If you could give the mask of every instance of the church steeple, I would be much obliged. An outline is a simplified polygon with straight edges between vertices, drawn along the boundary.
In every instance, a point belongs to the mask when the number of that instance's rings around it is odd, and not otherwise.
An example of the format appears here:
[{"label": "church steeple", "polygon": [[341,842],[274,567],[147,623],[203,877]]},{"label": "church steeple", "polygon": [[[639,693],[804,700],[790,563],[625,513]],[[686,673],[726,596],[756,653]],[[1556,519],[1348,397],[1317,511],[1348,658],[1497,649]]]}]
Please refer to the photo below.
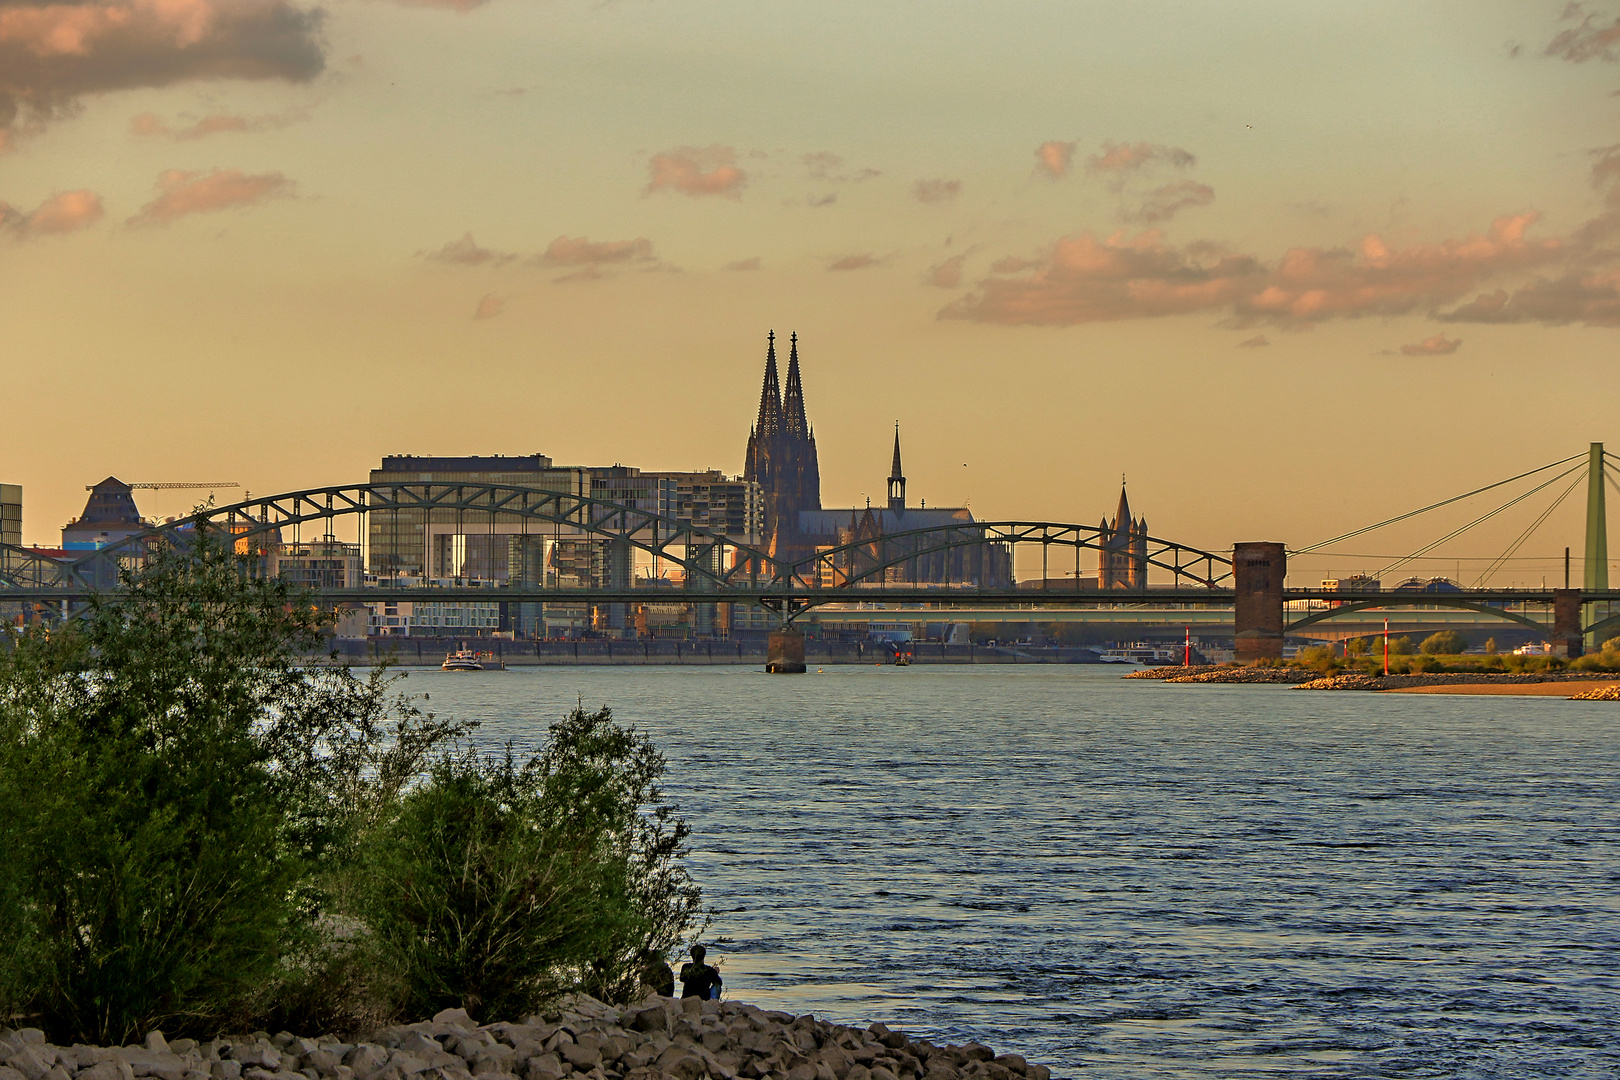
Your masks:
[{"label": "church steeple", "polygon": [[774,330],[768,334],[768,349],[758,417],[756,421],[755,432],[762,437],[776,434],[782,428],[782,411],[783,407],[774,344]]},{"label": "church steeple", "polygon": [[898,512],[904,511],[906,507],[905,487],[906,479],[903,474],[898,423],[896,423],[891,473],[888,479],[888,502],[890,510]]},{"label": "church steeple", "polygon": [[1113,526],[1116,534],[1129,532],[1133,523],[1129,506],[1124,478],[1122,478],[1121,492]]},{"label": "church steeple", "polygon": [[797,335],[794,331],[790,336],[790,355],[782,413],[783,430],[789,435],[802,438],[807,437],[809,433],[800,374],[797,346]]}]

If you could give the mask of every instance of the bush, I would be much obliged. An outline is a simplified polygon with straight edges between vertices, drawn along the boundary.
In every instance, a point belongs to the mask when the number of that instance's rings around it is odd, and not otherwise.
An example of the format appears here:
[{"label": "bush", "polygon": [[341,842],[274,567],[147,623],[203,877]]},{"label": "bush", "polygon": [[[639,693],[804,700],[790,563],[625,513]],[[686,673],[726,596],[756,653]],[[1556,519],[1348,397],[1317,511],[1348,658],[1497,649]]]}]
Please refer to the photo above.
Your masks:
[{"label": "bush", "polygon": [[609,1000],[623,1000],[635,989],[642,950],[667,951],[694,922],[700,893],[679,863],[688,829],[661,800],[658,784],[665,762],[646,737],[614,723],[607,708],[592,714],[579,709],[553,728],[544,754],[519,764],[511,752],[490,760],[469,751],[439,758],[425,783],[405,796],[394,815],[368,835],[361,861],[359,915],[371,931],[371,960],[383,981],[392,979],[396,1010],[415,1017],[456,1005],[488,1018],[524,1015],[567,987],[578,986]]},{"label": "bush", "polygon": [[1294,661],[1297,665],[1321,671],[1325,671],[1330,668],[1336,666],[1335,651],[1331,645],[1304,646],[1295,653]]},{"label": "bush", "polygon": [[1424,655],[1457,655],[1463,653],[1467,646],[1466,638],[1460,633],[1450,630],[1440,630],[1426,637],[1419,648]]}]

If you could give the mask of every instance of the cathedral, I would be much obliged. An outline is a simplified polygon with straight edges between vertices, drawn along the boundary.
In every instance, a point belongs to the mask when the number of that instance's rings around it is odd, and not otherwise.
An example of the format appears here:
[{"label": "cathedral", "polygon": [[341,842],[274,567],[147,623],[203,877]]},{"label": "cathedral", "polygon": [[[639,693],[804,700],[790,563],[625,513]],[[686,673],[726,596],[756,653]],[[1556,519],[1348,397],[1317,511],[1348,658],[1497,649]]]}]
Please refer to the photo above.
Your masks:
[{"label": "cathedral", "polygon": [[[765,508],[765,550],[775,558],[790,562],[810,561],[818,553],[859,543],[858,549],[846,551],[824,585],[833,585],[853,577],[870,581],[861,572],[892,560],[917,540],[895,536],[917,530],[960,527],[972,534],[974,519],[967,507],[909,506],[897,425],[885,505],[848,508],[823,508],[821,501],[819,468],[814,432],[807,419],[796,333],[791,336],[785,391],[781,386],[773,332],[769,339],[758,415],[749,436],[743,477],[762,485]],[[882,580],[893,583],[959,583],[1011,584],[1011,565],[1001,547],[974,545],[922,553],[884,571]]]},{"label": "cathedral", "polygon": [[1123,481],[1116,515],[1111,523],[1105,516],[1099,527],[1099,571],[1096,584],[1099,589],[1147,589],[1147,518],[1132,519],[1125,487]]}]

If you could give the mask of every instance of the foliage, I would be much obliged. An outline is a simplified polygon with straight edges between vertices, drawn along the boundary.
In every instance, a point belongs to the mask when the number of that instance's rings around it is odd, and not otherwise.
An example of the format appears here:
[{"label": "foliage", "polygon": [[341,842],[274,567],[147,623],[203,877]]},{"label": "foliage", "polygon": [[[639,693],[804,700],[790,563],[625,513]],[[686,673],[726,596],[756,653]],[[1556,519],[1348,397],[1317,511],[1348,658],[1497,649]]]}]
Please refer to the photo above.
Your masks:
[{"label": "foliage", "polygon": [[363,848],[359,914],[372,933],[371,960],[380,972],[393,973],[399,1011],[420,1016],[455,1004],[487,1017],[522,1015],[567,986],[581,986],[602,997],[621,999],[634,989],[642,950],[668,951],[696,919],[700,894],[680,863],[688,828],[663,801],[658,784],[666,763],[647,737],[613,722],[607,708],[590,714],[579,708],[551,729],[551,742],[540,756],[518,763],[510,746],[502,757],[487,760],[471,752],[441,756],[424,784],[405,795],[394,815],[369,834]]},{"label": "foliage", "polygon": [[1355,657],[1359,657],[1364,655],[1368,652],[1370,647],[1367,639],[1362,637],[1356,637],[1347,641],[1345,647],[1347,656]]},{"label": "foliage", "polygon": [[1302,646],[1296,653],[1294,659],[1296,665],[1322,671],[1326,671],[1337,666],[1335,651],[1331,645]]},{"label": "foliage", "polygon": [[1389,639],[1389,653],[1393,656],[1399,655],[1404,656],[1414,655],[1417,651],[1410,637],[1404,635]]},{"label": "foliage", "polygon": [[205,526],[180,547],[155,550],[143,568],[125,574],[121,593],[92,599],[85,616],[52,631],[30,627],[0,651],[0,954],[0,1010],[32,1016],[58,1040],[122,1043],[144,1029],[204,1032],[232,1018],[276,1011],[289,991],[331,993],[320,962],[335,957],[325,943],[360,839],[397,801],[438,745],[466,733],[467,727],[439,722],[392,693],[386,672],[358,680],[345,668],[303,662],[324,644],[322,617],[285,583],[254,579],[230,540]]},{"label": "foliage", "polygon": [[1422,653],[1429,656],[1450,655],[1458,655],[1463,653],[1467,647],[1467,640],[1463,635],[1453,630],[1440,630],[1425,638],[1419,648]]},{"label": "foliage", "polygon": [[1490,656],[1498,655],[1498,647],[1495,637],[1487,637],[1484,648],[1486,654]]}]

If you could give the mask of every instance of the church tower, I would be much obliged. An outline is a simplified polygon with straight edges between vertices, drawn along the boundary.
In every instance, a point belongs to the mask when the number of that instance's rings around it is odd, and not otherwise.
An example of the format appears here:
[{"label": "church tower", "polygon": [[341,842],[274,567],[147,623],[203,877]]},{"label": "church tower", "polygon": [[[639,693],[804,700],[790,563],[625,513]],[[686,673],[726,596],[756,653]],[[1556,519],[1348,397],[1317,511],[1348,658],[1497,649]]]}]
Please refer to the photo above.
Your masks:
[{"label": "church tower", "polygon": [[777,557],[799,558],[797,514],[801,510],[817,510],[821,508],[819,470],[814,434],[806,415],[795,332],[792,336],[785,396],[780,385],[773,332],[768,335],[767,358],[758,416],[751,431],[745,461],[744,478],[760,483],[764,493],[766,549]]},{"label": "church tower", "polygon": [[1132,518],[1124,482],[1114,520],[1110,523],[1105,517],[1099,526],[1099,542],[1100,550],[1098,584],[1101,589],[1122,589],[1145,590],[1147,586],[1147,524],[1145,518],[1138,520]]},{"label": "church tower", "polygon": [[906,498],[905,494],[906,480],[902,470],[900,441],[898,427],[896,422],[891,472],[888,481],[888,506],[891,511],[902,512],[906,509]]}]

